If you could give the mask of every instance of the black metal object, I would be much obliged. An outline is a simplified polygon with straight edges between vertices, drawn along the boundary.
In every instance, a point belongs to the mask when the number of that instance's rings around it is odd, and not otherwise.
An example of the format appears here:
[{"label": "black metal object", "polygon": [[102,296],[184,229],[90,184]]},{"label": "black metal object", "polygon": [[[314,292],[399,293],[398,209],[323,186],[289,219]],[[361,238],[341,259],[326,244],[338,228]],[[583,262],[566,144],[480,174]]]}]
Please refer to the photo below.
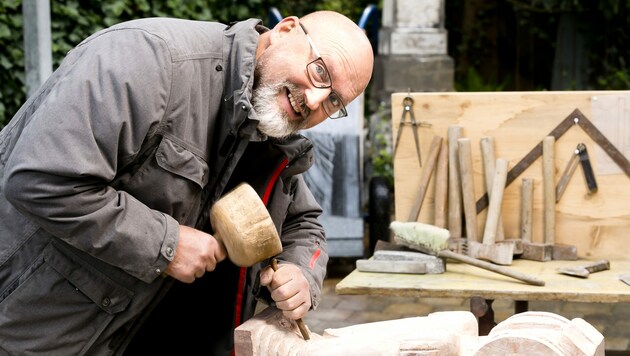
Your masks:
[{"label": "black metal object", "polygon": [[582,143],[577,146],[578,154],[585,178],[589,192],[594,194],[598,189],[595,177],[590,161],[587,149],[585,145]]},{"label": "black metal object", "polygon": [[389,227],[391,220],[392,193],[387,178],[382,176],[376,176],[370,179],[369,188],[369,212],[368,216],[369,236],[369,255],[373,254],[376,245],[379,240],[385,241],[389,241]]},{"label": "black metal object", "polygon": [[597,192],[597,185],[594,173],[590,161],[587,149],[585,143],[579,143],[573,153],[572,156],[568,162],[566,167],[558,182],[556,189],[556,202],[559,202],[573,174],[579,163],[581,164],[589,193],[592,194]]}]

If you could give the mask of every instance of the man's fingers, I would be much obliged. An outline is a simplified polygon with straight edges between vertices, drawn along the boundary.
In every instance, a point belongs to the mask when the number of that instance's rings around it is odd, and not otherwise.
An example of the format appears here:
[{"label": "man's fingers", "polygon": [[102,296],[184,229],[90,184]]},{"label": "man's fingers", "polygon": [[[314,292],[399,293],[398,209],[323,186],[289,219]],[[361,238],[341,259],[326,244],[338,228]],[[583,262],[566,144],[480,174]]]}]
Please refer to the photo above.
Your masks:
[{"label": "man's fingers", "polygon": [[306,303],[301,304],[301,305],[294,309],[288,309],[290,310],[279,308],[278,306],[278,309],[282,310],[283,316],[284,316],[289,319],[294,320],[300,319],[306,316],[310,308]]},{"label": "man's fingers", "polygon": [[290,284],[291,282],[280,285],[275,288],[272,287],[276,284],[275,279],[271,284],[272,288],[270,290],[272,299],[277,302],[280,301],[286,301],[297,296],[300,292],[300,290],[296,284],[292,285]]},{"label": "man's fingers", "polygon": [[260,271],[260,284],[263,286],[267,287],[271,283],[274,273],[274,272],[271,267],[267,267]]},{"label": "man's fingers", "polygon": [[217,247],[214,254],[215,254],[216,262],[220,262],[224,260],[228,257],[227,251],[224,244],[217,239],[215,238],[216,244],[217,242]]},{"label": "man's fingers", "polygon": [[287,289],[283,291],[279,289],[272,292],[272,298],[276,303],[279,309],[288,310],[292,310],[306,303],[308,294],[302,291],[292,290]]},{"label": "man's fingers", "polygon": [[217,238],[212,237],[211,241],[213,242],[210,245],[213,251],[208,255],[208,259],[206,262],[206,266],[205,271],[210,272],[214,271],[217,264],[227,258],[227,254],[226,249],[223,243],[216,239]]},{"label": "man's fingers", "polygon": [[222,243],[209,234],[186,226],[180,225],[179,230],[179,239],[174,258],[167,266],[165,273],[185,283],[192,283],[196,279],[201,278],[206,272],[210,272],[215,270],[217,263],[223,261],[227,256],[226,250]]},{"label": "man's fingers", "polygon": [[309,285],[300,268],[291,264],[284,264],[279,266],[275,272],[269,268],[263,269],[260,274],[260,279],[261,285],[268,287],[271,293],[271,296],[275,303],[277,308],[283,311],[283,315],[288,318],[295,320],[299,319],[306,315],[311,306]]}]

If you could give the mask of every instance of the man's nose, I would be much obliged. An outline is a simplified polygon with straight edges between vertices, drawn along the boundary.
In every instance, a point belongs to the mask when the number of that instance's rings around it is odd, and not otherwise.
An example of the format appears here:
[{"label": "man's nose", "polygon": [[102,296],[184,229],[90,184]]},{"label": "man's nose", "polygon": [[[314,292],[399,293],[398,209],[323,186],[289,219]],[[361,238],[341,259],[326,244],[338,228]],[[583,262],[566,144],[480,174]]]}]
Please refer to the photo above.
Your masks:
[{"label": "man's nose", "polygon": [[330,88],[318,88],[312,87],[305,90],[306,104],[310,110],[314,111],[318,109],[328,97],[330,93]]}]

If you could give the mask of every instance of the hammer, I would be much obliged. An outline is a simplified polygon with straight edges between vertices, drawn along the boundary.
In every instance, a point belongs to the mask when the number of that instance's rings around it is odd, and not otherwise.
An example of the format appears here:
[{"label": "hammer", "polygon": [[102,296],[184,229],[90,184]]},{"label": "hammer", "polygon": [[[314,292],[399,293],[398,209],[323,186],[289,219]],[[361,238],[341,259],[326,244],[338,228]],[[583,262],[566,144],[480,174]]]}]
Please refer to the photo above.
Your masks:
[{"label": "hammer", "polygon": [[[282,253],[281,241],[275,226],[264,204],[256,192],[249,184],[242,183],[226,194],[213,205],[210,211],[210,218],[215,231],[214,237],[225,246],[229,259],[236,265],[240,267],[248,267]],[[310,337],[308,330],[300,318],[296,322],[304,339],[309,341]],[[271,263],[273,270],[277,270],[275,257]]]},{"label": "hammer", "polygon": [[450,236],[450,232],[446,229],[440,228],[432,225],[415,222],[404,222],[394,221],[390,224],[390,228],[393,232],[395,242],[419,251],[445,258],[449,258],[491,271],[520,280],[533,285],[542,286],[546,285],[544,281],[508,268],[483,261],[461,254],[448,250],[448,240]]}]

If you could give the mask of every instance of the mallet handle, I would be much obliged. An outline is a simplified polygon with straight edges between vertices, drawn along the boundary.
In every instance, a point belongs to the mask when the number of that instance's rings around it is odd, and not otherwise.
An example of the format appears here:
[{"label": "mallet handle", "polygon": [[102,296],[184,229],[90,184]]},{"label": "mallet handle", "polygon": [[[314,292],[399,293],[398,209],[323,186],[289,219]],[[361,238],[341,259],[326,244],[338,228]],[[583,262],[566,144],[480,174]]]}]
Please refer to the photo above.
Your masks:
[{"label": "mallet handle", "polygon": [[536,278],[517,271],[511,270],[507,268],[483,261],[461,254],[456,253],[449,250],[441,250],[438,255],[442,257],[450,258],[456,260],[484,269],[488,270],[514,278],[533,285],[542,286],[546,285],[544,281]]}]

